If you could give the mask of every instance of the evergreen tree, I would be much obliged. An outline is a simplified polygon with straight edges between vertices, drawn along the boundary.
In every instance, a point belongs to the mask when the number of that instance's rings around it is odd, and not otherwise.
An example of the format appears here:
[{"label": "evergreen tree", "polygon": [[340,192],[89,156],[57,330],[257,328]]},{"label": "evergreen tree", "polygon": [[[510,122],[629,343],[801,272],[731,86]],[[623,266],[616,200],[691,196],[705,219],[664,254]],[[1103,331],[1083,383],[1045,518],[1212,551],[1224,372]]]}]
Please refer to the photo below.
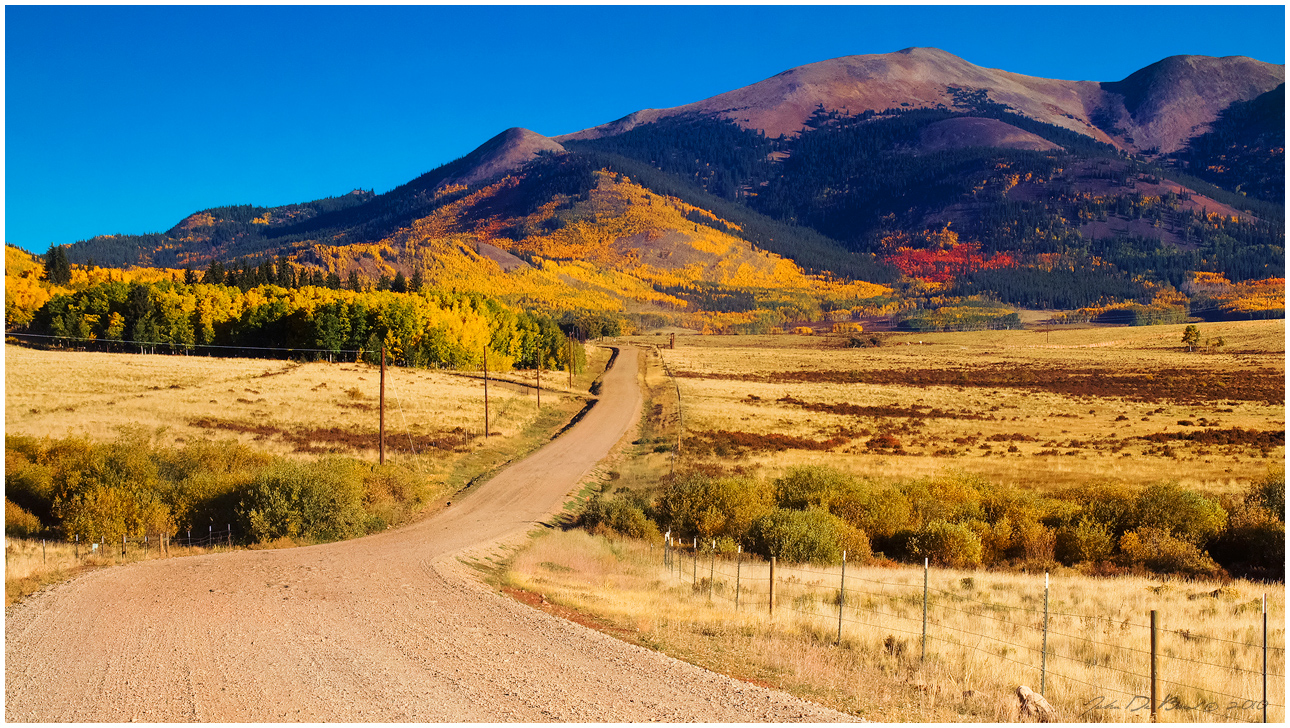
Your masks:
[{"label": "evergreen tree", "polygon": [[64,246],[51,246],[45,257],[46,275],[50,282],[57,285],[64,285],[71,282],[71,269]]},{"label": "evergreen tree", "polygon": [[330,272],[326,274],[325,287],[335,290],[339,290],[341,287],[341,280],[338,274],[334,272]]},{"label": "evergreen tree", "polygon": [[213,259],[203,277],[202,282],[206,284],[221,285],[225,283],[225,275],[224,268],[218,260]]},{"label": "evergreen tree", "polygon": [[421,272],[419,268],[414,268],[413,273],[408,285],[409,290],[413,292],[420,292],[424,285],[424,281]]},{"label": "evergreen tree", "polygon": [[391,290],[397,293],[406,293],[408,290],[408,285],[403,273],[399,270],[396,274],[391,285]]},{"label": "evergreen tree", "polygon": [[348,277],[348,281],[347,285],[350,290],[357,292],[362,290],[360,279],[356,270],[351,270]]}]

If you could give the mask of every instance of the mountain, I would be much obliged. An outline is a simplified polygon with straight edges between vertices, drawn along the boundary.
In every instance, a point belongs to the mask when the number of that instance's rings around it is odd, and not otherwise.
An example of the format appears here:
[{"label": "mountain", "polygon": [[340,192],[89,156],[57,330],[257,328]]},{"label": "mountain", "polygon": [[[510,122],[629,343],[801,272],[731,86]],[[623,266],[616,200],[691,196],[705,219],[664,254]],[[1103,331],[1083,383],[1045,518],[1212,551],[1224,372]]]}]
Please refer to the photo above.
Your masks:
[{"label": "mountain", "polygon": [[442,184],[460,184],[469,185],[481,182],[515,170],[527,163],[540,153],[558,153],[566,151],[561,145],[553,140],[526,129],[516,127],[507,130],[489,140],[461,160],[463,169],[445,180]]},{"label": "mountain", "polygon": [[1237,102],[1249,101],[1284,83],[1284,67],[1240,56],[1218,58],[1199,56],[1180,55],[1167,58],[1140,70],[1120,81],[1099,84],[1112,98],[1101,107],[1099,124],[1121,148],[1132,150],[1155,150],[1162,153],[1173,152],[1185,146],[1187,141],[1207,131],[1221,112]]},{"label": "mountain", "polygon": [[642,110],[608,124],[554,138],[558,141],[592,139],[620,134],[640,125],[687,114],[714,114],[771,137],[799,133],[816,109],[856,112],[902,108],[965,108],[981,94],[1027,118],[1070,130],[1130,152],[1149,150],[1174,151],[1200,132],[1233,102],[1249,100],[1284,83],[1284,67],[1241,57],[1174,56],[1113,83],[1045,79],[980,67],[937,48],[910,48],[893,53],[836,58],[791,69],[758,83],[680,107]]},{"label": "mountain", "polygon": [[505,130],[470,153],[380,195],[358,190],[336,198],[277,208],[238,206],[201,210],[163,234],[97,237],[69,246],[71,262],[204,268],[216,260],[240,267],[239,286],[259,280],[253,271],[270,258],[334,280],[390,281],[400,273],[443,289],[476,292],[522,305],[610,310],[645,316],[678,316],[703,327],[702,312],[723,316],[721,327],[759,327],[836,312],[936,305],[960,296],[982,296],[1020,306],[1071,309],[1121,303],[1173,305],[1199,272],[1235,283],[1279,277],[1283,268],[1284,68],[1244,58],[1171,57],[1113,83],[1050,80],[979,67],[943,51],[915,48],[890,54],[846,57],[803,66],[749,86],[674,109],[644,110],[606,125],[551,138],[520,128]]}]

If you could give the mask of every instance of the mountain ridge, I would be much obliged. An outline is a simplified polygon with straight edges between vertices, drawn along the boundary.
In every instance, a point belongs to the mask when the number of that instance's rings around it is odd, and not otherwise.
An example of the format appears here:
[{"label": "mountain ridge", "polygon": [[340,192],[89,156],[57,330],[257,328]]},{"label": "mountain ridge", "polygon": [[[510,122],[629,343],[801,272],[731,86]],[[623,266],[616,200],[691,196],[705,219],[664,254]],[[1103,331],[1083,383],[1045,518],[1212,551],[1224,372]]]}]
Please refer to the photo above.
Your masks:
[{"label": "mountain ridge", "polygon": [[[1244,57],[1171,56],[1141,70],[1118,82],[1070,81],[1044,78],[977,66],[941,49],[913,47],[891,53],[844,56],[795,67],[758,82],[702,100],[667,109],[642,109],[606,124],[552,137],[557,142],[598,138],[622,133],[640,125],[687,113],[715,114],[772,137],[797,133],[816,108],[855,112],[896,108],[954,108],[961,100],[952,89],[986,91],[991,102],[1004,104],[1033,119],[1074,131],[1132,153],[1154,148],[1162,152],[1176,151],[1187,139],[1204,132],[1220,111],[1236,101],[1247,101],[1284,83],[1284,66],[1265,63]],[[1190,96],[1159,91],[1141,94],[1151,108],[1189,108],[1186,124],[1164,125],[1137,117],[1126,107],[1124,90],[1130,90],[1134,101],[1140,82],[1158,83],[1163,79],[1194,90]],[[1233,92],[1219,94],[1215,101],[1189,107],[1186,101],[1196,95],[1197,73],[1178,73],[1179,65],[1195,67],[1197,62],[1177,59],[1201,59],[1203,75],[1213,76],[1216,68],[1237,67],[1248,79]]]}]

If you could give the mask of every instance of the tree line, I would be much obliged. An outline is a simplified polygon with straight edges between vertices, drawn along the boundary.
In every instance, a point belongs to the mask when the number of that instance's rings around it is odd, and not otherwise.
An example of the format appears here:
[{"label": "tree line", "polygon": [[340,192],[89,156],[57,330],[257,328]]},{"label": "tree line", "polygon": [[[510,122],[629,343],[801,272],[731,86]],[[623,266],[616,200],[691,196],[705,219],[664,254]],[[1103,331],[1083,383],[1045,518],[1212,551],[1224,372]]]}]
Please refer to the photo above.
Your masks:
[{"label": "tree line", "polygon": [[315,359],[347,355],[375,362],[384,346],[393,363],[407,366],[473,368],[481,365],[487,348],[489,369],[530,368],[565,368],[572,353],[575,370],[586,362],[582,346],[571,334],[598,334],[609,326],[602,320],[567,315],[562,321],[553,316],[514,309],[495,300],[477,295],[426,291],[403,293],[379,290],[357,291],[314,286],[290,288],[268,283],[245,289],[227,284],[169,281],[136,284],[110,280],[69,294],[56,295],[37,311],[26,332],[51,336],[69,346],[134,347],[184,353],[206,345],[235,353],[266,349],[287,352],[298,358]]}]

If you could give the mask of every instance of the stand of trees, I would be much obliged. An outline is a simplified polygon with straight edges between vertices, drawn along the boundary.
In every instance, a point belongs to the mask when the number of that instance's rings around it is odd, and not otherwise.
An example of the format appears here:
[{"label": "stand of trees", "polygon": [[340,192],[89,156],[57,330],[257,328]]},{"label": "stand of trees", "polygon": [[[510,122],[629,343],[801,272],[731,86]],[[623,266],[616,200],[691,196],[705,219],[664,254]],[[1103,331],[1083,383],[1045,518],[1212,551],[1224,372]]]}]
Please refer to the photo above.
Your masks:
[{"label": "stand of trees", "polygon": [[[269,284],[243,290],[229,285],[179,282],[141,283],[107,282],[70,294],[55,296],[38,310],[27,331],[57,337],[65,345],[186,352],[200,346],[226,347],[212,351],[234,355],[262,355],[257,349],[269,349],[294,358],[318,359],[344,354],[376,362],[383,345],[395,364],[424,367],[431,366],[473,368],[480,365],[487,346],[490,368],[564,368],[572,351],[576,362],[585,361],[580,342],[571,347],[563,326],[573,332],[574,326],[547,315],[515,310],[487,297],[436,292],[398,293],[390,291],[356,292],[310,286],[292,289]],[[603,321],[597,330],[586,324],[577,332],[604,331]]]}]

